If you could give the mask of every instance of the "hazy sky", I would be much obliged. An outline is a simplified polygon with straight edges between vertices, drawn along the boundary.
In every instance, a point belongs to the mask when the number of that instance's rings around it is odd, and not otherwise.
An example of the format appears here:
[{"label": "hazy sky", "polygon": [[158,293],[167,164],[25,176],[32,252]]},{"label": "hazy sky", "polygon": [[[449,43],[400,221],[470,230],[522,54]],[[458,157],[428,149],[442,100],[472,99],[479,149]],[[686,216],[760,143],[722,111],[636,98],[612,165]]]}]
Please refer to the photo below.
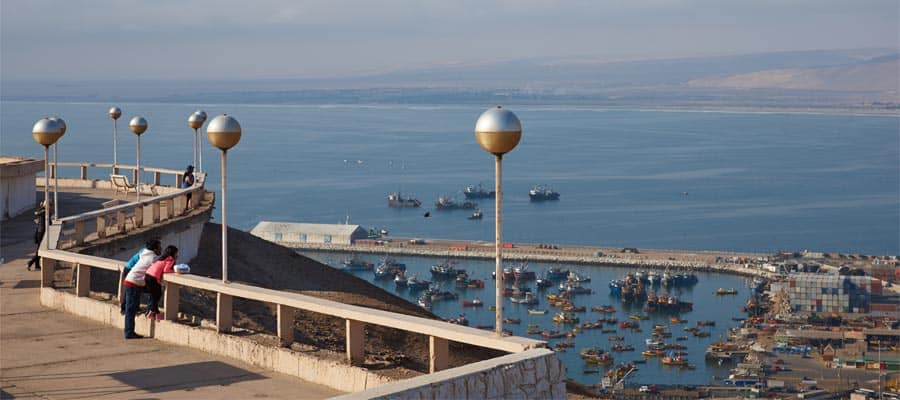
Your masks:
[{"label": "hazy sky", "polygon": [[229,1],[215,0],[1,0],[0,5],[0,75],[4,80],[135,79],[241,79],[337,76],[433,64],[551,56],[587,56],[605,58],[667,57],[791,50],[900,46],[898,23],[900,0],[695,0],[595,0],[573,1],[526,0],[510,1],[454,0],[415,1],[371,0],[346,1],[258,0]]}]

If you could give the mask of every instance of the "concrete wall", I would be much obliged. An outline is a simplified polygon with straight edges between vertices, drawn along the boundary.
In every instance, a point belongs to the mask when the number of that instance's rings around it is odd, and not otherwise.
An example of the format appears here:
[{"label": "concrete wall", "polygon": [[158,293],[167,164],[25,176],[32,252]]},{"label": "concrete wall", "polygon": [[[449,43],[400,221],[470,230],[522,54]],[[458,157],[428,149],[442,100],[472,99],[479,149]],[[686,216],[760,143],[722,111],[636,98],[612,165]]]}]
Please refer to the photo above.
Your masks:
[{"label": "concrete wall", "polygon": [[374,399],[488,399],[566,399],[565,376],[565,368],[561,361],[549,349],[534,349],[472,364],[382,386],[362,392],[354,393],[333,398],[343,400]]},{"label": "concrete wall", "polygon": [[[142,317],[136,317],[136,332],[164,342],[193,348],[210,353],[236,359],[269,370],[293,376],[342,391],[349,392],[361,391],[392,382],[393,380],[350,365],[339,355],[330,358],[322,356],[322,351],[313,356],[283,348],[262,345],[246,338],[218,333],[214,330],[165,321],[155,321]],[[122,329],[124,328],[124,318],[119,312],[119,304],[113,304],[54,290],[50,288],[41,288],[41,303],[45,306],[73,314]]]},{"label": "concrete wall", "polygon": [[29,176],[3,177],[0,181],[0,192],[2,195],[2,219],[7,219],[12,218],[24,212],[34,209],[35,205],[35,189],[36,191],[34,175]]}]

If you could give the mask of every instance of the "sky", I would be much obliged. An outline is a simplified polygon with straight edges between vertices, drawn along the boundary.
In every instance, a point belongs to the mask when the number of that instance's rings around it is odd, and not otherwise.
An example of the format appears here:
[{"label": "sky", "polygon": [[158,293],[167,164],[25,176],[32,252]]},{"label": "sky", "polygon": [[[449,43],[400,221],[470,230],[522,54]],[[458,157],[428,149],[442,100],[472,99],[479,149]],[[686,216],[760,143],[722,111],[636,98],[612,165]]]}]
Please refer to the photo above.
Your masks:
[{"label": "sky", "polygon": [[896,0],[849,1],[845,0],[577,0],[567,1],[529,0],[475,1],[327,0],[319,1],[285,0],[226,1],[222,0],[59,0],[1,0],[0,5],[0,79],[7,81],[35,80],[50,81],[156,79],[269,79],[355,76],[427,66],[458,63],[480,63],[539,57],[585,57],[605,59],[667,58],[795,50],[872,48],[877,47],[900,48],[900,3]]}]

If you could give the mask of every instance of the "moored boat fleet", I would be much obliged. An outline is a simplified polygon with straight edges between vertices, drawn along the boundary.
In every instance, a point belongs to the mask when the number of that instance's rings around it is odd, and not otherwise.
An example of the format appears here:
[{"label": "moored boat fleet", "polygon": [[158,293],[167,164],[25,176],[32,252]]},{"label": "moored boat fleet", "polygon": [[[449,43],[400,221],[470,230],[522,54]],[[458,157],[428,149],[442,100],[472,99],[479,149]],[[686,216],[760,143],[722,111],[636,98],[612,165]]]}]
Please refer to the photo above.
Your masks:
[{"label": "moored boat fleet", "polygon": [[[452,210],[475,210],[468,217],[468,219],[477,220],[482,218],[482,214],[476,201],[483,199],[492,199],[496,197],[496,192],[492,190],[488,190],[480,183],[476,185],[469,184],[462,190],[465,200],[459,200],[451,196],[442,195],[438,197],[434,203],[435,210],[443,211]],[[398,191],[387,195],[387,206],[393,208],[418,208],[422,206],[422,201],[409,194],[404,195],[402,192]],[[557,201],[560,199],[560,193],[544,185],[535,185],[529,192],[530,202]]]}]

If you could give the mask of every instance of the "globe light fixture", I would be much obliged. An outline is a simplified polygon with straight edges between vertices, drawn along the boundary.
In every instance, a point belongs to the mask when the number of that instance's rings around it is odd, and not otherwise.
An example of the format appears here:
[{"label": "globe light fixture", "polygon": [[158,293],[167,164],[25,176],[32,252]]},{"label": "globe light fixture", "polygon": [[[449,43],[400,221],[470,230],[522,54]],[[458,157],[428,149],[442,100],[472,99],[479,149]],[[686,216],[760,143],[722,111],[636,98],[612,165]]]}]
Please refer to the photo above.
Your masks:
[{"label": "globe light fixture", "polygon": [[122,110],[118,107],[113,107],[108,110],[108,114],[111,119],[112,117],[114,128],[114,138],[113,142],[114,146],[113,153],[113,174],[118,174],[117,167],[117,120],[122,116]]},{"label": "globe light fixture", "polygon": [[[45,177],[44,184],[44,201],[43,203],[45,215],[44,222],[44,228],[45,236],[49,229],[50,222],[49,209],[49,178],[50,174],[49,161],[49,147],[55,143],[62,135],[62,129],[57,121],[47,118],[43,118],[34,123],[32,131],[33,137],[36,142],[44,147],[44,165],[45,169],[44,173]],[[47,243],[43,240],[41,246],[46,248]]]},{"label": "globe light fixture", "polygon": [[[59,167],[58,162],[58,139],[57,142],[53,144],[53,152],[54,166],[53,171],[54,183],[53,206],[54,211],[53,216],[53,220],[57,220],[59,215],[58,208],[58,171]],[[48,118],[57,123],[60,130],[60,139],[65,134],[67,127],[63,119],[55,116]]]},{"label": "globe light fixture", "polygon": [[[203,161],[202,140],[198,133],[197,138],[197,142],[198,164],[194,164],[196,165],[198,173],[203,171]],[[207,119],[207,113],[202,109],[194,112],[200,120],[200,127]]]},{"label": "globe light fixture", "polygon": [[502,196],[502,159],[503,155],[514,149],[521,139],[521,123],[514,113],[498,105],[483,112],[476,122],[475,129],[476,140],[484,150],[494,155],[495,161],[495,189],[496,193],[495,204],[495,286],[496,294],[495,329],[498,336],[503,334],[502,323],[503,295],[502,240],[502,220],[501,216]]}]

